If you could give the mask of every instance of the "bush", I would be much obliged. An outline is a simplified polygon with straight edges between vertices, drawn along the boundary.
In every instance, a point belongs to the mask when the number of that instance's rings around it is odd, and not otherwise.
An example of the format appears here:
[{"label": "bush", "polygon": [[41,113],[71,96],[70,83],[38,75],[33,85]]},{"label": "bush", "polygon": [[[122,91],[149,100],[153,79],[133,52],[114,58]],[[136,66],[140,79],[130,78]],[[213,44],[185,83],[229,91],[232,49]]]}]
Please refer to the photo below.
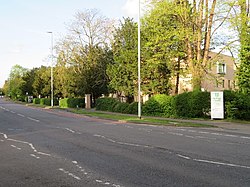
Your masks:
[{"label": "bush", "polygon": [[133,102],[132,104],[131,102],[124,112],[128,114],[138,114],[138,102]]},{"label": "bush", "polygon": [[143,106],[143,114],[147,115],[158,116],[164,116],[168,117],[172,116],[173,112],[172,107],[173,98],[174,97],[162,94],[161,94],[151,97],[148,101],[147,100]]},{"label": "bush", "polygon": [[230,101],[226,101],[225,107],[227,118],[234,119],[246,120],[250,120],[250,96],[248,95],[243,94],[239,93],[235,93],[235,97]]},{"label": "bush", "polygon": [[41,98],[40,101],[41,106],[42,105],[51,106],[51,99],[49,98]]},{"label": "bush", "polygon": [[210,93],[208,92],[194,91],[192,92],[186,92],[175,96],[173,103],[174,109],[174,113],[176,117],[198,118],[206,118],[209,116],[210,108]]},{"label": "bush", "polygon": [[114,111],[115,105],[120,102],[114,98],[111,98],[105,97],[103,98],[98,98],[96,101],[96,110],[107,111]]},{"label": "bush", "polygon": [[113,109],[113,112],[124,113],[126,113],[127,108],[129,107],[129,104],[127,103],[118,102]]},{"label": "bush", "polygon": [[34,98],[33,100],[33,104],[40,104],[40,98]]},{"label": "bush", "polygon": [[85,106],[85,99],[83,98],[63,98],[65,99],[61,99],[59,103],[59,106],[63,108],[78,108],[76,107],[84,108]]}]

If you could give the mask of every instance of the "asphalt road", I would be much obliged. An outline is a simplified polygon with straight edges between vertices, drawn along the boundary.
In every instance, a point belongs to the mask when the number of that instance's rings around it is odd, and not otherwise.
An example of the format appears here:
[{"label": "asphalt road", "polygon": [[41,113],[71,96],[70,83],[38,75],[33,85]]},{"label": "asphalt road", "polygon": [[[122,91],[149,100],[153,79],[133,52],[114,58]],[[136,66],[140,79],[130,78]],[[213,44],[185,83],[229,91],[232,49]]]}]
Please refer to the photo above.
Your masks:
[{"label": "asphalt road", "polygon": [[88,117],[61,111],[34,108],[11,103],[0,99],[0,187],[19,186],[26,187],[53,186],[57,187],[76,186],[130,187],[179,186],[209,186],[214,187],[218,186],[235,187],[250,186],[250,134],[246,132],[239,132],[235,130],[227,130],[219,128],[210,129],[194,128],[181,128],[131,124]]}]

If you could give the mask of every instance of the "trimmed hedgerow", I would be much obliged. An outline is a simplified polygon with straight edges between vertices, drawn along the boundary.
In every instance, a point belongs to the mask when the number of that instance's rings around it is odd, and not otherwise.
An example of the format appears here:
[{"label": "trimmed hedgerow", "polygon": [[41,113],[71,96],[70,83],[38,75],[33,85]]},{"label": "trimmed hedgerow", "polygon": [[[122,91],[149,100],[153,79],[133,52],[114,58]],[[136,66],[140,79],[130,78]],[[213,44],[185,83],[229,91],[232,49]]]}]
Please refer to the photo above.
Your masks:
[{"label": "trimmed hedgerow", "polygon": [[208,92],[195,91],[191,92],[186,92],[175,96],[173,106],[173,111],[176,117],[198,118],[205,118],[209,116],[210,108],[210,93]]},{"label": "trimmed hedgerow", "polygon": [[63,98],[65,99],[61,99],[59,102],[59,106],[63,108],[75,108],[79,107],[80,108],[84,108],[85,106],[85,99],[83,98]]},{"label": "trimmed hedgerow", "polygon": [[225,106],[226,114],[227,118],[234,119],[246,120],[250,120],[250,96],[245,94],[239,93],[235,93],[235,97],[230,100],[232,101],[227,101],[225,102]]},{"label": "trimmed hedgerow", "polygon": [[40,104],[40,98],[34,98],[33,100],[33,104]]},{"label": "trimmed hedgerow", "polygon": [[96,110],[107,111],[113,111],[113,109],[115,106],[119,101],[117,99],[113,98],[103,97],[105,98],[98,98],[96,101]]},{"label": "trimmed hedgerow", "polygon": [[148,101],[147,100],[143,106],[143,110],[142,110],[144,115],[162,116],[166,116],[169,117],[173,115],[172,104],[173,106],[173,98],[174,97],[162,94],[161,94],[151,97]]},{"label": "trimmed hedgerow", "polygon": [[43,105],[50,106],[51,104],[51,99],[49,98],[41,98],[40,100],[40,104]]}]

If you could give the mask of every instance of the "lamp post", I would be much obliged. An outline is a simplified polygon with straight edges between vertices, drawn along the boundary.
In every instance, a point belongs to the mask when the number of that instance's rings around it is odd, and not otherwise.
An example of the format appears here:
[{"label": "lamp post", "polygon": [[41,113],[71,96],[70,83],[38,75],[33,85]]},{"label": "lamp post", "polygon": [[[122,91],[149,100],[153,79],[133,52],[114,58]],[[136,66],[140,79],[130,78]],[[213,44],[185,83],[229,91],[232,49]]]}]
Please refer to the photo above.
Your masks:
[{"label": "lamp post", "polygon": [[54,93],[53,95],[53,32],[50,31],[46,33],[52,34],[51,35],[51,107],[55,106],[54,105],[53,100],[54,95],[53,97]]},{"label": "lamp post", "polygon": [[140,33],[141,35],[140,30],[140,0],[139,0],[138,11],[138,116],[141,120],[141,75],[140,70],[141,66],[140,68],[141,64],[140,63],[141,53],[140,48],[141,48]]}]

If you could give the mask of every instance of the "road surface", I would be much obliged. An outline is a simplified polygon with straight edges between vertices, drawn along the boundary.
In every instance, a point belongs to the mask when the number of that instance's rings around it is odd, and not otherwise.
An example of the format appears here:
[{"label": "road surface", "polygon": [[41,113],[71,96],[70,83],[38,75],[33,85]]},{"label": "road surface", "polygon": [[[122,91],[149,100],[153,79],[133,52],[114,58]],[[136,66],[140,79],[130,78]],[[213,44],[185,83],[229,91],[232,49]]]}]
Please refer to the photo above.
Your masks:
[{"label": "road surface", "polygon": [[16,104],[0,99],[0,187],[24,186],[37,187],[43,186],[68,187],[72,186],[123,187],[186,186],[204,186],[221,187],[250,186],[250,134],[233,130],[227,130],[219,128],[212,128],[208,129],[200,128],[169,127],[133,124],[88,117],[57,110],[42,109]]}]

